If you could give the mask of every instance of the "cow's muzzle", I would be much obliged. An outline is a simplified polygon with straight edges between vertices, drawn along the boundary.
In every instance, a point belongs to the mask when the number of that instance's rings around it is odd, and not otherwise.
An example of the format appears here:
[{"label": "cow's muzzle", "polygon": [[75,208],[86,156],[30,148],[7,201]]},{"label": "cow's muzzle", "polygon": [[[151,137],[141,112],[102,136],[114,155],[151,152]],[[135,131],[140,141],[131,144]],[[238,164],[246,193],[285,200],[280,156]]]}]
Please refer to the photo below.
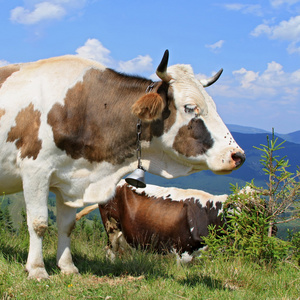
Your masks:
[{"label": "cow's muzzle", "polygon": [[231,157],[232,159],[235,163],[235,167],[238,168],[245,162],[246,156],[243,152],[235,152],[237,153],[232,153]]},{"label": "cow's muzzle", "polygon": [[242,166],[245,161],[246,157],[244,153],[244,151],[239,148],[225,148],[221,153],[220,151],[220,155],[215,158],[217,159],[212,160],[208,166],[210,170],[211,170],[216,174],[220,175],[229,174],[233,171],[236,170]]}]

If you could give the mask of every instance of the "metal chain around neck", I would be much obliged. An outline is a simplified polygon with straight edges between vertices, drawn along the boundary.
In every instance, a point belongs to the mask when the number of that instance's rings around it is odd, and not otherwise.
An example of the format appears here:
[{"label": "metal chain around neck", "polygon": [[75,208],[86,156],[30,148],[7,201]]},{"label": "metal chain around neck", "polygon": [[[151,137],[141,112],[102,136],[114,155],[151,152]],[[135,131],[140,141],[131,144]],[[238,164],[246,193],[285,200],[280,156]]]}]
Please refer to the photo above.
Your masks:
[{"label": "metal chain around neck", "polygon": [[138,162],[138,168],[143,169],[141,162],[141,140],[142,126],[142,122],[139,118],[136,126],[137,140],[137,148],[136,150]]}]

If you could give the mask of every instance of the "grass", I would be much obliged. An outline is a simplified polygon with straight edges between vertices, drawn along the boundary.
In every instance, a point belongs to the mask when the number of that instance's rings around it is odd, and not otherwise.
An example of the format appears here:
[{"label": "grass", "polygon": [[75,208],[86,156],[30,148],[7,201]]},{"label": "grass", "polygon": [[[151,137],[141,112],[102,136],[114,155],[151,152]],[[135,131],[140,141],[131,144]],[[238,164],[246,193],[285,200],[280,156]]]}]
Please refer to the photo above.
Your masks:
[{"label": "grass", "polygon": [[138,250],[134,250],[113,263],[105,259],[104,247],[106,242],[99,232],[95,232],[91,237],[78,232],[73,236],[72,247],[74,261],[80,271],[81,275],[62,275],[57,267],[55,262],[56,248],[56,235],[55,230],[51,230],[46,236],[44,242],[44,254],[46,267],[51,279],[45,281],[28,280],[25,270],[28,247],[28,239],[0,231],[0,299],[132,299],[136,300],[143,299],[230,299],[300,299],[300,267],[290,262],[281,262],[275,265],[261,265],[238,258],[229,259],[221,256],[213,261],[206,259],[196,259],[191,265],[177,266],[175,257],[171,254],[164,256],[153,253],[148,253]]}]

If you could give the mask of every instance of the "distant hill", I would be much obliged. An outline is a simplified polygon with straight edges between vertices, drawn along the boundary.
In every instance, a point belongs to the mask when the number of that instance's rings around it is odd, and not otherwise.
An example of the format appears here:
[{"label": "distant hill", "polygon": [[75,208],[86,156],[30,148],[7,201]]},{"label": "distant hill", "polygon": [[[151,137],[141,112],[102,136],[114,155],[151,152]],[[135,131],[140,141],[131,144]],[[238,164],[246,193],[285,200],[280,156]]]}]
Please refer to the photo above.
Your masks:
[{"label": "distant hill", "polygon": [[230,131],[231,132],[235,132],[249,134],[267,133],[269,133],[270,132],[262,129],[261,129],[253,127],[242,126],[240,125],[230,124],[226,124],[226,125]]},{"label": "distant hill", "polygon": [[300,144],[300,130],[298,131],[297,131],[287,134],[281,134],[277,136],[279,136],[285,140],[296,143]]},{"label": "distant hill", "polygon": [[[250,127],[232,124],[226,124],[226,125],[231,132],[234,132],[248,134],[258,134],[262,133],[271,134],[271,130],[269,131],[253,127]],[[276,135],[284,140],[291,142],[300,144],[300,130],[291,133],[285,134],[277,133],[275,128],[275,133]]]}]

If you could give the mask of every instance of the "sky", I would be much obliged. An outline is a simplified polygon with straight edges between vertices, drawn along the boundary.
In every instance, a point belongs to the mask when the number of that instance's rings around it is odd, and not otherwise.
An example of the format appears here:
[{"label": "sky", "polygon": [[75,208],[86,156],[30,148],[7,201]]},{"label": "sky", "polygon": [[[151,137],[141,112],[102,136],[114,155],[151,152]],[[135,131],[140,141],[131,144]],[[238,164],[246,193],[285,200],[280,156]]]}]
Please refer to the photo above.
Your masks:
[{"label": "sky", "polygon": [[156,80],[155,71],[166,48],[170,53],[169,65],[178,64],[190,64],[199,79],[210,77],[222,67],[225,71],[215,84],[207,88],[207,92],[213,97],[220,115],[225,123],[254,127],[270,131],[274,128],[277,133],[290,133],[300,129],[300,0],[229,1],[225,0],[175,0],[130,1],[114,0],[0,0],[0,67],[12,63],[28,62],[60,55],[73,54],[96,60],[111,68],[130,74],[139,75]]}]

